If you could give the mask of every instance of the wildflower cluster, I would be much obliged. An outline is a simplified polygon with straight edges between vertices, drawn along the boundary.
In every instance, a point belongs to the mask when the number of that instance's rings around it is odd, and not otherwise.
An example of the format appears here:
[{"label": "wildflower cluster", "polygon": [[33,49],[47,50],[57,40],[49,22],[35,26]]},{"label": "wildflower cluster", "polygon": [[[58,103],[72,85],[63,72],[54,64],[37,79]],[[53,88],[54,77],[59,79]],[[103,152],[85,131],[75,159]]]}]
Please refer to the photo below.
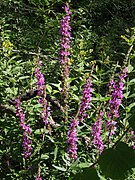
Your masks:
[{"label": "wildflower cluster", "polygon": [[86,80],[86,84],[84,86],[83,93],[82,91],[83,96],[81,102],[80,108],[79,117],[81,121],[84,121],[84,118],[88,117],[87,116],[86,112],[88,112],[86,111],[90,108],[90,104],[92,97],[92,87],[91,78],[89,78]]},{"label": "wildflower cluster", "polygon": [[21,102],[20,99],[17,99],[15,100],[16,104],[16,115],[19,117],[20,121],[20,126],[24,132],[23,140],[22,147],[23,145],[23,150],[24,158],[29,158],[27,157],[31,156],[32,148],[32,140],[29,139],[30,134],[31,136],[32,130],[28,124],[26,124],[25,119],[25,115],[23,111],[21,106]]},{"label": "wildflower cluster", "polygon": [[115,83],[114,79],[110,80],[108,87],[109,85],[109,93],[111,94],[109,94],[111,98],[110,97],[109,104],[109,112],[107,113],[107,117],[108,119],[106,125],[106,127],[109,133],[109,136],[113,136],[111,135],[115,134],[116,129],[116,125],[117,123],[114,119],[114,118],[118,118],[119,116],[119,108],[123,98],[124,82],[123,82],[125,77],[127,76],[127,70],[125,67],[119,74],[118,81],[116,82]]},{"label": "wildflower cluster", "polygon": [[98,150],[99,148],[99,150],[101,154],[104,148],[104,146],[101,135],[102,125],[102,118],[104,113],[102,111],[100,112],[99,113],[96,121],[92,127],[91,133],[90,133],[93,138],[93,143]]},{"label": "wildflower cluster", "polygon": [[78,140],[77,135],[77,127],[79,123],[79,121],[75,118],[73,119],[72,119],[69,129],[67,135],[68,133],[68,140],[67,141],[68,145],[68,149],[67,150],[70,158],[72,159],[76,159],[77,157],[77,144]]},{"label": "wildflower cluster", "polygon": [[[45,80],[43,75],[40,71],[40,68],[38,67],[35,69],[35,73],[34,71],[35,76],[37,79],[36,86],[37,84],[38,95],[40,96],[44,94],[45,84]],[[40,62],[39,67],[41,64]]]},{"label": "wildflower cluster", "polygon": [[89,77],[86,81],[86,84],[85,84],[83,92],[82,91],[83,96],[80,107],[79,115],[73,119],[72,119],[69,130],[68,131],[68,141],[67,139],[68,147],[68,153],[71,159],[76,159],[77,157],[77,141],[78,143],[77,134],[77,128],[79,124],[79,121],[76,119],[79,118],[82,122],[87,115],[86,112],[90,107],[90,103],[92,94],[91,95],[92,90],[91,85],[92,85],[91,80]]},{"label": "wildflower cluster", "polygon": [[[42,118],[45,125],[49,124],[49,121],[48,121],[50,114],[50,106],[49,108],[48,103],[46,99],[46,92],[45,79],[42,73],[41,72],[39,67],[36,68],[34,73],[36,78],[37,78],[37,82],[36,83],[38,92],[38,96],[42,97],[38,100],[41,105],[42,109]],[[40,66],[43,64],[40,62],[39,66]]]},{"label": "wildflower cluster", "polygon": [[60,61],[62,69],[62,79],[63,87],[62,91],[63,97],[63,106],[65,117],[65,122],[67,121],[68,113],[68,98],[69,92],[68,94],[69,84],[68,80],[69,76],[69,64],[70,48],[70,44],[71,32],[70,19],[70,15],[72,14],[69,9],[69,5],[68,3],[63,7],[66,13],[66,15],[62,18],[60,28]]},{"label": "wildflower cluster", "polygon": [[61,48],[60,53],[60,62],[63,64],[67,63],[68,65],[68,57],[70,54],[70,50],[69,52],[70,46],[70,39],[71,35],[70,31],[71,33],[70,19],[70,15],[72,14],[69,9],[69,5],[68,4],[64,7],[63,7],[66,13],[66,17],[65,15],[61,21],[60,31],[61,37],[60,36],[61,45],[60,43]]}]

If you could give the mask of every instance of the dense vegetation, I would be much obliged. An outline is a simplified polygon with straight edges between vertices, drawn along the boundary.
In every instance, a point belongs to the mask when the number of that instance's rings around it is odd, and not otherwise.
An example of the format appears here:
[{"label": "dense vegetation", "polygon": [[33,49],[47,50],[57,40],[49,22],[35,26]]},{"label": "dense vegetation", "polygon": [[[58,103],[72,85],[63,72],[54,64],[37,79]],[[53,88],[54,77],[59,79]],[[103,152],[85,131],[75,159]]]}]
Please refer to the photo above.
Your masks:
[{"label": "dense vegetation", "polygon": [[0,0],[0,28],[1,32],[0,37],[0,122],[0,176],[2,180],[20,180],[24,179],[29,180],[35,179],[58,180],[86,180],[90,179],[95,180],[127,179],[131,180],[135,179],[135,99],[135,1],[133,0],[74,0],[69,3],[69,11],[61,7],[68,7],[67,1],[58,0]]}]

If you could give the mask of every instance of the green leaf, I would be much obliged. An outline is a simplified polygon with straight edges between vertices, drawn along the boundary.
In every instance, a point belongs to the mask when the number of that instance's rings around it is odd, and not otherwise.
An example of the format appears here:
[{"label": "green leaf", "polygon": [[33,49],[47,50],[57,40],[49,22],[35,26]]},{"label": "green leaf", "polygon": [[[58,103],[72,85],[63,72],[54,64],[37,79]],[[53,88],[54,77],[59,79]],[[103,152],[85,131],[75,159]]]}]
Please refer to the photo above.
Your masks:
[{"label": "green leaf", "polygon": [[56,166],[53,164],[52,166],[57,169],[61,171],[65,171],[67,170],[63,167]]},{"label": "green leaf", "polygon": [[53,138],[53,137],[46,135],[46,136],[53,144],[55,142]]},{"label": "green leaf", "polygon": [[131,79],[133,80],[130,80],[130,83],[135,83],[135,79]]},{"label": "green leaf", "polygon": [[48,84],[46,84],[46,88],[49,93],[53,92],[52,91],[52,87]]},{"label": "green leaf", "polygon": [[135,102],[133,103],[131,103],[128,107],[131,109],[135,106]]},{"label": "green leaf", "polygon": [[77,95],[73,94],[72,97],[72,99],[78,102],[80,101],[79,97]]},{"label": "green leaf", "polygon": [[81,168],[86,168],[90,166],[90,163],[86,162],[87,163],[81,163],[77,165]]},{"label": "green leaf", "polygon": [[54,162],[56,160],[58,152],[58,147],[57,144],[54,150]]},{"label": "green leaf", "polygon": [[62,89],[60,86],[61,86],[61,81],[59,84],[51,83],[49,83],[55,87],[57,87],[60,92]]},{"label": "green leaf", "polygon": [[43,128],[35,130],[34,134],[41,134],[45,132],[45,130],[46,129]]},{"label": "green leaf", "polygon": [[18,78],[20,79],[18,80],[21,80],[26,79],[31,77],[27,76],[23,76]]},{"label": "green leaf", "polygon": [[129,96],[127,97],[130,98],[135,97],[135,93],[134,93]]},{"label": "green leaf", "polygon": [[135,132],[135,111],[128,119],[130,125]]},{"label": "green leaf", "polygon": [[128,68],[128,73],[132,72],[133,68],[134,69],[132,65],[128,65],[127,70]]},{"label": "green leaf", "polygon": [[46,159],[44,160],[49,159],[49,156],[46,154],[42,154],[41,157],[41,159]]},{"label": "green leaf", "polygon": [[99,159],[99,162],[100,168],[102,172],[106,177],[111,178],[117,180],[123,180],[132,172],[132,168],[134,168],[135,166],[135,153],[133,149],[126,144],[122,142],[120,142],[116,147],[115,149],[109,148],[111,149],[104,150]]},{"label": "green leaf", "polygon": [[78,173],[78,174],[74,176],[73,180],[100,180],[100,178],[98,176],[97,172],[95,168],[85,168],[83,172],[82,173]]}]

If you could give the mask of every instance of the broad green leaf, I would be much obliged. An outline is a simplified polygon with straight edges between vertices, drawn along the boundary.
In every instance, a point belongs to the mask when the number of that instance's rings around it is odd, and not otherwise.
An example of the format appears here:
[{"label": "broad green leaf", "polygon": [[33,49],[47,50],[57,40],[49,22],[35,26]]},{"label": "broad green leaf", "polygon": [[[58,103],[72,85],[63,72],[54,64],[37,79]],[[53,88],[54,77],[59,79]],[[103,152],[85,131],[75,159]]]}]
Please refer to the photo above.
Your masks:
[{"label": "broad green leaf", "polygon": [[122,142],[120,142],[116,147],[115,149],[109,148],[111,149],[104,150],[99,159],[99,162],[100,168],[102,172],[107,178],[111,178],[117,180],[122,180],[126,179],[131,172],[132,172],[132,168],[134,168],[135,166],[135,153],[133,149],[126,144]]},{"label": "broad green leaf", "polygon": [[82,173],[79,173],[73,177],[73,180],[100,180],[100,178],[98,176],[97,172],[95,168],[85,168]]}]

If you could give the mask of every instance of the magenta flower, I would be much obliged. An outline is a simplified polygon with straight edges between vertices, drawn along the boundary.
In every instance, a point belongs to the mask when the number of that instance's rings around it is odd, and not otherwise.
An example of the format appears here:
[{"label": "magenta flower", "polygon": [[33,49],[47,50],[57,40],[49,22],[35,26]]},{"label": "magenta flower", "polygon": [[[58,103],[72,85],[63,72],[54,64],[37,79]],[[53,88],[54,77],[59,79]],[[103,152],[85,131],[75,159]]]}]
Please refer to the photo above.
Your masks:
[{"label": "magenta flower", "polygon": [[68,79],[69,77],[69,64],[70,48],[71,29],[70,22],[70,15],[72,14],[69,9],[69,4],[67,3],[63,8],[65,11],[66,15],[62,18],[60,26],[60,50],[59,54],[60,56],[60,60],[62,71],[62,81],[63,87],[61,93],[62,91],[63,99],[63,106],[65,117],[65,122],[67,121],[68,113],[68,103],[69,91],[68,93],[69,85]]},{"label": "magenta flower", "polygon": [[109,112],[107,113],[107,117],[108,119],[106,125],[106,127],[109,133],[109,136],[113,136],[111,135],[115,134],[116,129],[116,125],[117,123],[114,119],[114,118],[118,118],[119,116],[119,108],[122,102],[123,97],[124,83],[124,79],[127,75],[127,70],[125,67],[119,74],[118,80],[116,83],[113,79],[111,80],[110,81],[108,85],[109,87],[109,95],[111,98],[109,101]]},{"label": "magenta flower", "polygon": [[79,115],[79,119],[82,121],[84,121],[84,118],[88,117],[87,116],[86,112],[87,112],[88,109],[90,109],[90,104],[92,97],[92,89],[91,85],[92,87],[91,78],[89,78],[86,80],[86,84],[84,85],[84,89],[82,93],[83,95],[81,102]]},{"label": "magenta flower", "polygon": [[116,127],[117,122],[113,120],[107,120],[106,124],[106,128],[108,131],[109,132],[108,137],[112,137],[112,135],[114,135],[116,131],[117,128]]},{"label": "magenta flower", "polygon": [[36,82],[38,93],[39,96],[43,94],[44,93],[45,85],[45,80],[43,75],[40,71],[40,68],[36,68],[34,73],[36,78],[37,78],[37,82]]},{"label": "magenta flower", "polygon": [[[42,110],[42,118],[45,125],[49,124],[50,123],[49,119],[50,113],[50,106],[49,108],[48,103],[46,99],[46,92],[45,92],[46,90],[45,79],[42,73],[41,72],[39,67],[37,68],[36,68],[34,73],[36,78],[37,78],[37,80],[36,84],[38,92],[38,96],[42,97],[37,101],[41,104]],[[42,64],[42,63],[40,60],[39,66],[43,65]]]},{"label": "magenta flower", "polygon": [[74,160],[75,159],[77,158],[77,144],[78,140],[77,135],[77,129],[79,122],[78,120],[74,118],[75,119],[72,119],[69,129],[67,134],[68,136],[68,141],[67,139],[68,146],[67,150],[70,158]]},{"label": "magenta flower", "polygon": [[104,146],[101,135],[102,125],[102,118],[104,113],[101,111],[98,115],[98,117],[96,121],[92,127],[91,133],[90,133],[93,138],[93,143],[96,148],[100,151],[101,154],[104,148]]},{"label": "magenta flower", "polygon": [[[70,50],[69,52],[70,46],[71,31],[70,20],[70,15],[72,14],[69,9],[69,5],[68,4],[64,7],[63,7],[66,13],[66,14],[61,21],[60,32],[61,35],[60,40],[61,41],[60,48],[60,60],[61,64],[65,65],[65,66],[67,65],[68,66],[68,60],[69,62],[68,58],[69,59],[68,57],[70,56]],[[69,69],[68,71],[69,66],[66,71],[65,74],[66,77],[68,77]]]},{"label": "magenta flower", "polygon": [[36,180],[42,180],[42,177],[38,177],[37,175]]},{"label": "magenta flower", "polygon": [[31,156],[31,153],[33,149],[32,146],[32,140],[29,139],[30,134],[31,136],[32,130],[28,124],[26,124],[25,119],[25,115],[21,107],[21,101],[18,99],[14,100],[16,101],[16,115],[19,117],[20,121],[20,126],[24,132],[22,147],[23,147],[23,152],[24,158],[27,158]]}]

